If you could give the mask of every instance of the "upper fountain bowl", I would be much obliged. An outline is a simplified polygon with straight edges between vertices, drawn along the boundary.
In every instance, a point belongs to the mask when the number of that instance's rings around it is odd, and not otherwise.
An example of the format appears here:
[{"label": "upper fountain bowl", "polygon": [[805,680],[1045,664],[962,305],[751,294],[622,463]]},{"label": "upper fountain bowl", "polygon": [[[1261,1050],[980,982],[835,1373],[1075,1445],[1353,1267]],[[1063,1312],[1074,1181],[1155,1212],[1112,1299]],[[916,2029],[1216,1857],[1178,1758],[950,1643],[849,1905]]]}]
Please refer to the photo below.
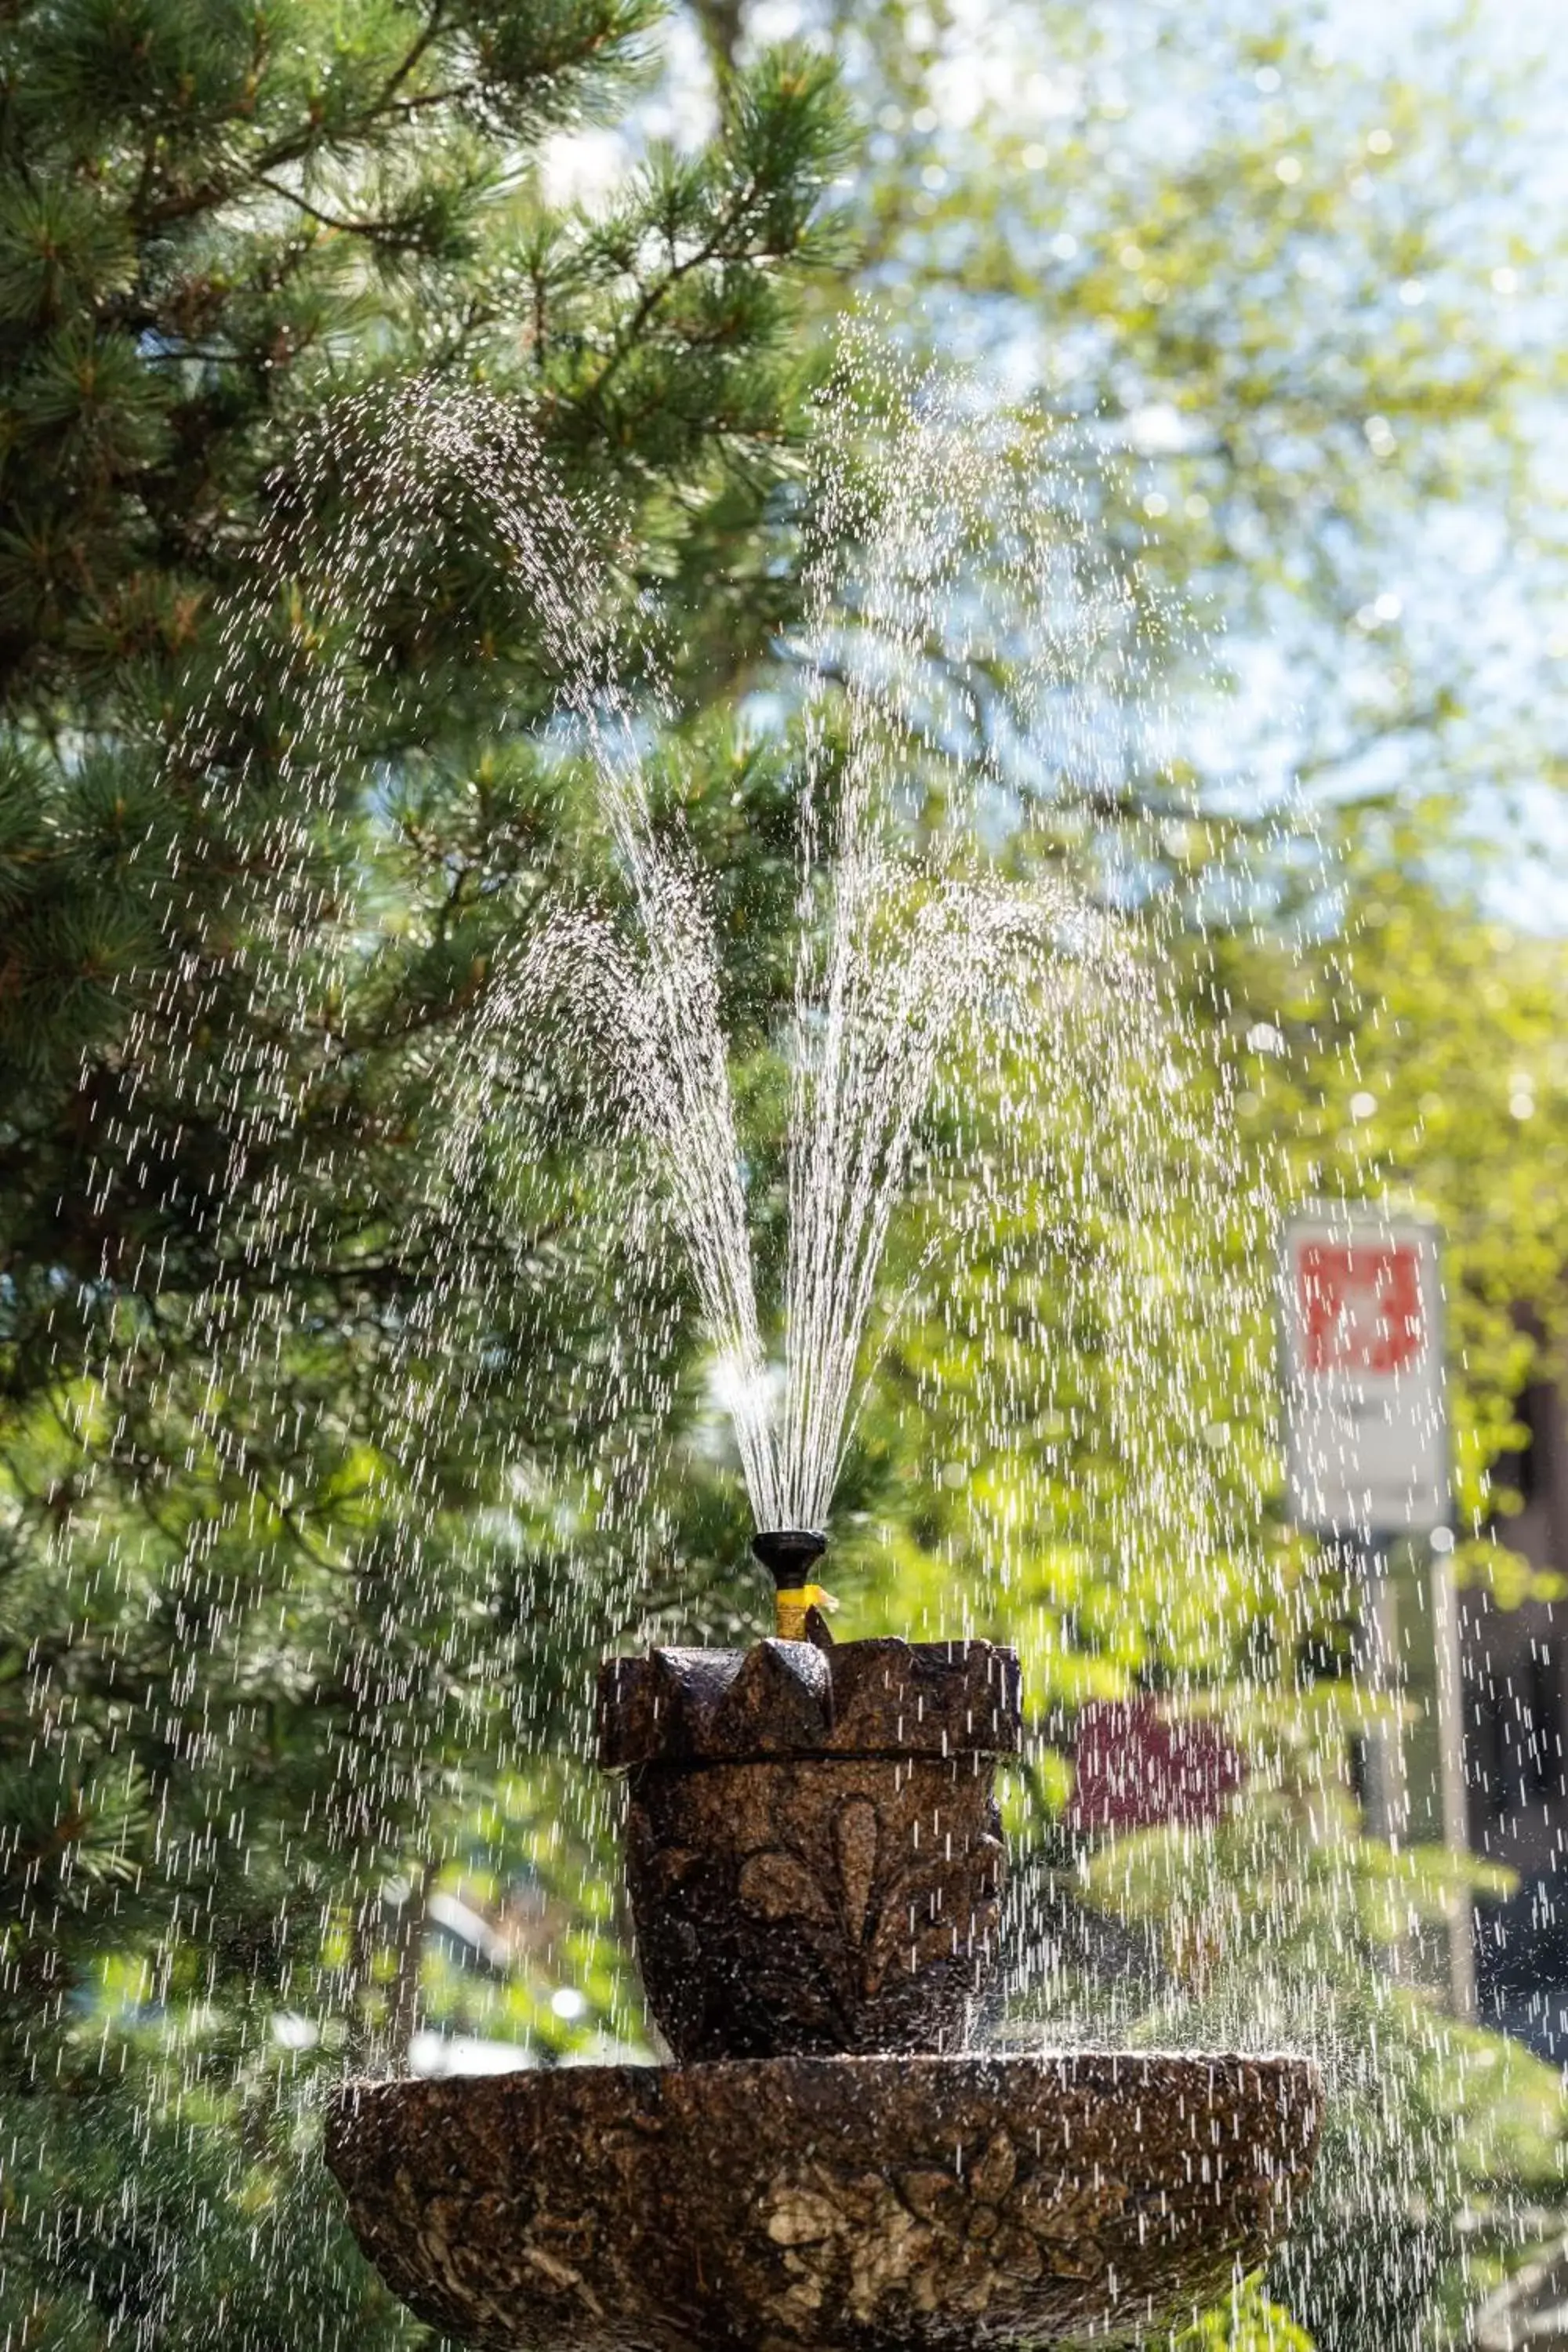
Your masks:
[{"label": "upper fountain bowl", "polygon": [[1038,2057],[795,2057],[676,2069],[623,2067],[344,2086],[328,2113],[327,2150],[360,2242],[395,2291],[425,2320],[484,2352],[984,2352],[990,2347],[1161,2339],[1263,2260],[1309,2179],[1321,2102],[1317,2069],[1300,2058],[1081,2054]]},{"label": "upper fountain bowl", "polygon": [[645,1993],[671,2049],[683,2061],[963,2046],[994,1965],[1005,1858],[992,1769],[1021,1742],[1017,1657],[984,1641],[912,1644],[897,1639],[850,1642],[821,1652],[806,1642],[770,1639],[745,1652],[670,1648],[607,1662],[600,1678],[600,1762],[627,1776],[626,1879]]}]

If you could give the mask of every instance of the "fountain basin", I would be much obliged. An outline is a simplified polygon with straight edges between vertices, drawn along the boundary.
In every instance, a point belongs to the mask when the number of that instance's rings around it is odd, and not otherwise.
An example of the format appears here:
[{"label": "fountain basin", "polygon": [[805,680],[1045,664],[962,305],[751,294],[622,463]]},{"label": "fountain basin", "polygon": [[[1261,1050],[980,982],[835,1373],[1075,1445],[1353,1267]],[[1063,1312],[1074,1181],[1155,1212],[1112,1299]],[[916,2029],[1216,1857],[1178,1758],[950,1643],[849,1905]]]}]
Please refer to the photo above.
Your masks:
[{"label": "fountain basin", "polygon": [[1137,2340],[1218,2298],[1284,2231],[1310,2174],[1321,2101],[1316,2067],[1297,2057],[1083,2053],[1032,2057],[791,2057],[675,2068],[584,2068],[463,2080],[349,2083],[333,2096],[325,2145],[360,2242],[390,2286],[420,2317],[484,2352],[953,2352],[973,2347]]}]

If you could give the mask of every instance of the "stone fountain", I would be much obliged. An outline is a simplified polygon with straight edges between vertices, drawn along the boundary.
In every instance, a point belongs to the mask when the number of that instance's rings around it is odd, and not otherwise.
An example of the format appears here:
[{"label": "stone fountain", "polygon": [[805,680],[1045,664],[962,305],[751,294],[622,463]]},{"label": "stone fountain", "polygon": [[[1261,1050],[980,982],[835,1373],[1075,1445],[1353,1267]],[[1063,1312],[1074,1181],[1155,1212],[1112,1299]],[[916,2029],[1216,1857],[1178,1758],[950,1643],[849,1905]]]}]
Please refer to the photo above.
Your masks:
[{"label": "stone fountain", "polygon": [[1017,1657],[988,1642],[828,1641],[810,1572],[823,1539],[789,1534],[757,1538],[776,1581],[781,1634],[745,1652],[669,1648],[605,1664],[600,1685],[600,1761],[628,1780],[627,1882],[647,1998],[678,2063],[345,2084],[329,2112],[326,2149],[361,2243],[389,2285],[425,2320],[485,2352],[941,2352],[943,2348],[1135,2341],[1181,2323],[1263,2260],[1310,2177],[1321,2094],[1311,2063],[1285,2056],[970,2052],[968,2029],[994,1966],[1005,1856],[993,1788],[994,1764],[1021,1745]]}]

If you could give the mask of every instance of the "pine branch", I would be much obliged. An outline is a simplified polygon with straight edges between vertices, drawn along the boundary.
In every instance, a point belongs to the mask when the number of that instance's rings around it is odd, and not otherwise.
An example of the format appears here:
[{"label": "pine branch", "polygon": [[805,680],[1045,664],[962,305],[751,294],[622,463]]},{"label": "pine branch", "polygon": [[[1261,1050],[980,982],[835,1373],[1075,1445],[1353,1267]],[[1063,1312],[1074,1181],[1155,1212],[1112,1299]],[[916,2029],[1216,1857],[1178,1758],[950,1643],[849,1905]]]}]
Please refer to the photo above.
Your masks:
[{"label": "pine branch", "polygon": [[[310,121],[249,159],[239,172],[207,181],[151,205],[132,205],[131,217],[141,235],[229,206],[258,186],[267,186],[275,173],[322,152],[341,152],[376,144],[390,128],[407,125],[429,113],[453,110],[479,96],[488,85],[479,77],[403,96],[398,93],[438,42],[445,8],[438,5],[427,27],[411,46],[373,100],[348,121],[327,129]],[[555,79],[587,68],[624,37],[614,33],[586,36],[578,47],[539,68],[536,80]],[[512,85],[512,96],[521,97],[522,86]]]}]

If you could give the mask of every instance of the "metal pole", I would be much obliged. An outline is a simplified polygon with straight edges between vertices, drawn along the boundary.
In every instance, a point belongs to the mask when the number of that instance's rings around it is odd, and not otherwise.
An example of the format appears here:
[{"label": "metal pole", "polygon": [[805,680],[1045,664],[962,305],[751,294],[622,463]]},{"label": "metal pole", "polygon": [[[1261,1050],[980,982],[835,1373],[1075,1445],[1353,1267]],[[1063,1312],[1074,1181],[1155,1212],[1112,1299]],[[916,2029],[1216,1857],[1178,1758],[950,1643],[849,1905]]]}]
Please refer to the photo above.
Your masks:
[{"label": "metal pole", "polygon": [[[1440,1756],[1441,1819],[1445,1846],[1456,1855],[1468,1855],[1468,1811],[1464,1763],[1464,1725],[1461,1633],[1449,1547],[1433,1544],[1429,1570],[1436,1667],[1436,1689]],[[1473,1909],[1468,1891],[1461,1889],[1449,1901],[1447,1918],[1451,2004],[1455,2015],[1464,2021],[1476,2018]]]},{"label": "metal pole", "polygon": [[1403,1681],[1400,1664],[1397,1592],[1389,1567],[1389,1538],[1373,1534],[1352,1538],[1345,1551],[1360,1587],[1360,1605],[1357,1611],[1354,1668],[1357,1685],[1385,1718],[1368,1725],[1363,1737],[1363,1807],[1367,1833],[1397,1848],[1407,1829],[1408,1807],[1402,1736],[1396,1712]]}]

